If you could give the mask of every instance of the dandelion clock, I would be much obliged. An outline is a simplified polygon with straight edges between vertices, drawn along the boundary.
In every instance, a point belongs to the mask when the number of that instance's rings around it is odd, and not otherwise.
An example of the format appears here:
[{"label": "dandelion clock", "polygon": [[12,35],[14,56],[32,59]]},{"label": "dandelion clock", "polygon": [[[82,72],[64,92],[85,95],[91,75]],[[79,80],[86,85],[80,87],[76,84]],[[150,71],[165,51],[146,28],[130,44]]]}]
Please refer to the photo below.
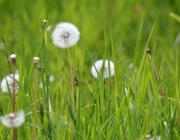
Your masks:
[{"label": "dandelion clock", "polygon": [[1,116],[0,119],[3,125],[7,127],[14,128],[18,127],[24,123],[25,119],[24,111],[21,110],[21,111],[15,113],[11,113],[4,116]]},{"label": "dandelion clock", "polygon": [[112,61],[104,60],[100,60],[96,61],[93,65],[91,69],[91,72],[94,78],[99,78],[99,75],[102,70],[103,75],[103,79],[106,79],[111,77],[114,76],[114,63]]},{"label": "dandelion clock", "polygon": [[[13,79],[13,74],[11,74],[6,76],[2,79],[1,84],[1,89],[3,93],[8,93],[8,87],[12,93],[13,91],[13,85],[15,88],[15,92],[17,95],[18,89],[18,84],[19,78],[19,74],[15,74],[14,77],[15,79]],[[15,82],[13,81],[15,80]]]},{"label": "dandelion clock", "polygon": [[52,41],[54,44],[55,45],[59,47],[60,48],[67,48],[68,56],[69,60],[70,76],[71,90],[72,96],[71,100],[72,98],[72,109],[74,112],[74,103],[75,105],[74,93],[73,76],[73,72],[72,67],[70,53],[69,48],[77,44],[78,41],[80,37],[80,33],[76,26],[73,25],[73,24],[66,22],[62,22],[58,24],[53,32],[51,38],[52,36]]},{"label": "dandelion clock", "polygon": [[61,48],[69,48],[76,44],[78,42],[80,35],[80,33],[76,26],[73,25],[73,24],[66,22],[62,22],[58,24],[52,34],[52,40],[54,44],[55,45]]}]

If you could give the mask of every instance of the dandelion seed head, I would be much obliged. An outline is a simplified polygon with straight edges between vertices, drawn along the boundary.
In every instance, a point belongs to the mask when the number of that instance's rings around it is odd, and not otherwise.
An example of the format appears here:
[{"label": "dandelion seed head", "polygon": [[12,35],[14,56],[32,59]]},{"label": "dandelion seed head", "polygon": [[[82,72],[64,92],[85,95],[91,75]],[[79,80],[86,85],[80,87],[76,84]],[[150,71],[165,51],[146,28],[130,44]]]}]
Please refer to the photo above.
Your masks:
[{"label": "dandelion seed head", "polygon": [[45,19],[45,20],[42,21],[45,23],[49,22],[49,21]]},{"label": "dandelion seed head", "polygon": [[54,44],[55,45],[61,48],[69,48],[76,44],[78,42],[80,34],[79,30],[74,25],[70,23],[65,22],[61,22],[63,23],[58,24],[52,34],[52,40]]},{"label": "dandelion seed head", "polygon": [[[102,71],[103,73],[103,78],[106,79],[111,77],[114,76],[114,65],[112,61],[104,60],[104,67]],[[94,78],[98,78],[100,73],[103,66],[103,60],[99,60],[95,62],[91,69],[91,72]]]},{"label": "dandelion seed head", "polygon": [[15,82],[13,79],[13,74],[11,74],[6,76],[2,79],[1,84],[1,89],[3,93],[8,93],[8,87],[10,90],[12,94],[13,90],[13,87],[15,87],[15,92],[17,95],[19,85],[18,84],[19,78],[19,74],[15,74],[14,77],[15,75]]},{"label": "dandelion seed head", "polygon": [[12,59],[16,59],[16,54],[11,54],[10,57]]},{"label": "dandelion seed head", "polygon": [[23,124],[25,120],[24,111],[20,110],[22,111],[20,111],[16,113],[11,113],[4,116],[1,116],[0,119],[3,125],[5,125],[7,127],[14,128],[19,126]]},{"label": "dandelion seed head", "polygon": [[34,63],[38,63],[39,61],[39,57],[35,57],[33,58],[34,62]]},{"label": "dandelion seed head", "polygon": [[14,65],[16,62],[16,54],[11,54],[10,56],[10,60]]}]

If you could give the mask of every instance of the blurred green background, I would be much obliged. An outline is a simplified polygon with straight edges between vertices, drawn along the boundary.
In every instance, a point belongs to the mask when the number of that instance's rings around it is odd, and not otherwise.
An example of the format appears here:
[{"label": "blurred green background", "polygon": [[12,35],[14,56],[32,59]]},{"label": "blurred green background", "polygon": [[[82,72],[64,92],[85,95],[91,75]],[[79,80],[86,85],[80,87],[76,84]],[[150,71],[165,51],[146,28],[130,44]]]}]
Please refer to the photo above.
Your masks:
[{"label": "blurred green background", "polygon": [[[16,53],[18,58],[24,62],[26,66],[24,68],[28,71],[33,58],[38,48],[42,33],[41,29],[43,20],[45,19],[49,20],[48,25],[52,27],[50,31],[47,31],[47,45],[49,57],[50,72],[57,77],[62,75],[60,73],[67,65],[67,54],[66,50],[60,49],[53,45],[51,39],[51,34],[56,25],[60,22],[70,22],[77,26],[81,33],[80,40],[76,46],[71,49],[71,53],[73,61],[73,68],[76,69],[83,56],[84,75],[90,76],[90,68],[92,63],[85,48],[85,46],[89,49],[94,61],[103,57],[104,53],[105,43],[110,49],[110,26],[111,28],[115,47],[117,62],[123,58],[122,65],[122,69],[127,69],[129,64],[133,62],[133,57],[135,50],[136,43],[140,28],[141,23],[143,24],[141,37],[138,48],[138,53],[139,59],[137,59],[137,68],[140,61],[149,35],[154,25],[153,35],[152,35],[149,46],[153,51],[152,55],[157,66],[159,66],[161,62],[162,56],[165,52],[167,60],[173,59],[176,46],[179,44],[180,40],[180,33],[179,35],[180,24],[168,15],[172,12],[180,15],[180,0],[154,0],[150,1],[138,0],[58,0],[51,0],[21,1],[1,0],[0,3],[0,37],[4,39],[8,55]],[[0,39],[0,53],[1,63],[0,70],[1,72],[0,77],[3,77],[4,75],[9,73],[7,61],[2,39]],[[111,60],[111,52],[109,51],[107,54]]]}]

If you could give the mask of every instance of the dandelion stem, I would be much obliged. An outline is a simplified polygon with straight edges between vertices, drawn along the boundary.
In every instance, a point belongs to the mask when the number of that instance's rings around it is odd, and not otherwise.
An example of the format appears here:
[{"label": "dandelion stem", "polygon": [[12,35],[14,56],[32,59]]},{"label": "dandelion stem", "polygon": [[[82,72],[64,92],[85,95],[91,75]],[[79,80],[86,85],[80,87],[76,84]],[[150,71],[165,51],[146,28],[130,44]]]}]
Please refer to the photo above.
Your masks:
[{"label": "dandelion stem", "polygon": [[[105,87],[104,88],[104,100],[106,103],[106,92]],[[105,86],[106,86],[106,82],[104,78],[104,86]]]},{"label": "dandelion stem", "polygon": [[[15,78],[15,74],[13,71],[13,98],[12,109],[14,114],[15,112],[16,101],[15,88],[15,81],[16,83]],[[12,140],[15,140],[16,138],[16,128],[12,128]]]},{"label": "dandelion stem", "polygon": [[34,57],[34,69],[35,67],[34,74],[34,113],[35,113],[33,121],[33,129],[32,136],[32,140],[34,140],[36,135],[36,106],[37,94],[38,86],[37,88],[38,82],[38,71],[39,65],[38,67],[39,58],[38,57]]},{"label": "dandelion stem", "polygon": [[15,64],[13,67],[13,88],[12,101],[12,112],[15,113],[16,109],[16,96],[15,91],[16,93],[15,89],[16,90],[15,88],[16,84],[15,77]]},{"label": "dandelion stem", "polygon": [[[16,66],[16,55],[14,54],[13,53],[10,57],[11,61],[13,65],[12,71],[13,73],[13,80],[12,89],[13,87],[12,92],[12,112],[15,113],[16,109],[16,92],[15,94],[16,90],[16,86],[15,88],[16,84],[15,76]],[[15,140],[16,138],[16,128],[12,128],[12,140]]]},{"label": "dandelion stem", "polygon": [[68,52],[69,61],[70,73],[70,81],[71,85],[72,99],[72,109],[74,113],[74,98],[75,100],[74,95],[74,90],[73,79],[72,66],[71,61],[69,48],[68,50],[67,48]]},{"label": "dandelion stem", "polygon": [[[149,59],[151,63],[155,77],[157,81],[159,81],[159,77],[154,64],[151,58],[151,52],[149,48],[148,48],[146,52]],[[163,97],[165,96],[165,93],[163,88],[160,84],[160,90]]]},{"label": "dandelion stem", "polygon": [[12,128],[12,140],[16,140],[16,128]]}]

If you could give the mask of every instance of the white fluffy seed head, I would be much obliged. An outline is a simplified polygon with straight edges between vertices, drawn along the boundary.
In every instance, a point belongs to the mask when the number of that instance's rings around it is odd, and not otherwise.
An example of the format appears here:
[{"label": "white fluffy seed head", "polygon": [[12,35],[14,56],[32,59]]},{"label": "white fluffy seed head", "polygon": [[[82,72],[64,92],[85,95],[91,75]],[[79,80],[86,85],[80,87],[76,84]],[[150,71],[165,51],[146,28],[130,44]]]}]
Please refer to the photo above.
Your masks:
[{"label": "white fluffy seed head", "polygon": [[13,81],[13,74],[11,74],[6,76],[2,79],[1,84],[1,89],[3,93],[8,93],[9,89],[8,91],[9,88],[12,94],[13,90],[13,85],[15,88],[15,93],[17,94],[18,93],[18,89],[19,85],[18,84],[19,78],[19,74],[15,74],[15,76],[14,74],[15,78]]},{"label": "white fluffy seed head", "polygon": [[33,58],[34,62],[34,63],[38,63],[40,59],[38,58],[40,57],[35,57]]},{"label": "white fluffy seed head", "polygon": [[16,62],[16,54],[12,54],[11,53],[10,58],[11,63],[15,64]]},{"label": "white fluffy seed head", "polygon": [[69,48],[76,44],[78,42],[80,35],[80,33],[76,26],[75,26],[72,24],[67,22],[63,22],[59,24],[58,24],[52,34],[52,40],[54,44],[55,45],[61,48]]},{"label": "white fluffy seed head", "polygon": [[1,116],[0,119],[3,125],[5,125],[7,127],[14,128],[18,127],[24,123],[25,119],[24,111],[20,110],[22,111],[20,111],[16,113],[11,113],[4,116]]},{"label": "white fluffy seed head", "polygon": [[11,54],[10,57],[12,59],[16,59],[16,54]]},{"label": "white fluffy seed head", "polygon": [[112,61],[104,60],[104,64],[103,65],[103,60],[99,60],[95,62],[91,69],[91,72],[94,78],[99,78],[99,75],[101,71],[103,74],[103,78],[106,79],[111,77],[114,76],[114,65]]},{"label": "white fluffy seed head", "polygon": [[45,19],[45,20],[42,21],[45,23],[49,22]]}]

